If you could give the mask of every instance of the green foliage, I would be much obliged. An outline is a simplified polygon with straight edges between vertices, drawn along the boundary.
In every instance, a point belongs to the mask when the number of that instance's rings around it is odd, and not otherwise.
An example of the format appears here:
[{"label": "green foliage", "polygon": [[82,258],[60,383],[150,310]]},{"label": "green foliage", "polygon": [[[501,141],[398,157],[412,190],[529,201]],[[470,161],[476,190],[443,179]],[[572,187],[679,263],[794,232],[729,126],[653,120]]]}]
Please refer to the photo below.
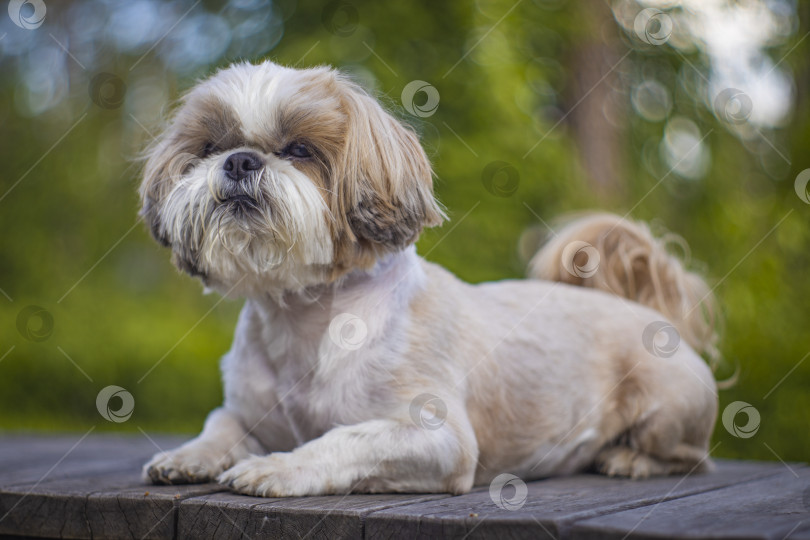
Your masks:
[{"label": "green foliage", "polygon": [[[581,23],[583,6],[574,2],[525,2],[499,21],[515,4],[510,0],[471,2],[355,2],[360,24],[348,37],[331,33],[322,20],[326,3],[318,0],[279,3],[286,16],[283,38],[266,57],[291,65],[332,64],[356,74],[420,132],[435,165],[437,194],[452,219],[442,227],[424,233],[418,250],[470,282],[523,276],[525,261],[516,247],[525,231],[545,232],[543,222],[568,211],[598,207],[660,224],[687,239],[694,263],[704,269],[720,300],[726,320],[719,377],[728,377],[739,366],[739,384],[721,394],[721,408],[737,399],[753,404],[762,415],[761,428],[750,440],[732,437],[718,421],[716,455],[764,459],[806,460],[810,414],[810,360],[806,360],[810,316],[803,299],[810,297],[807,215],[810,210],[794,193],[793,178],[807,166],[805,148],[810,141],[809,105],[801,92],[787,126],[768,134],[794,162],[785,164],[771,152],[753,152],[672,80],[673,113],[688,117],[700,127],[711,156],[708,173],[692,181],[667,172],[656,150],[665,126],[636,116],[629,104],[629,81],[647,65],[676,74],[704,61],[697,52],[687,58],[667,47],[640,49],[609,18],[597,32]],[[88,100],[86,86],[73,82],[64,105],[36,116],[27,115],[20,106],[20,80],[6,76],[0,84],[0,118],[4,144],[0,148],[0,231],[0,298],[0,429],[86,430],[93,424],[101,429],[194,432],[221,398],[217,359],[228,349],[240,303],[202,294],[199,284],[171,268],[167,251],[157,246],[137,219],[138,151],[151,139],[139,124],[157,130],[155,119],[134,121],[131,108],[102,109]],[[610,34],[622,53],[635,46],[615,84],[625,120],[621,129],[622,193],[594,189],[570,122],[561,119],[572,106],[571,84],[578,71],[572,51],[599,32]],[[140,77],[162,76],[174,100],[203,71],[180,75],[163,69],[149,53],[135,71],[128,70],[140,55],[121,55],[110,60],[103,70],[119,74],[132,89]],[[131,420],[120,424],[103,421],[96,410],[95,398],[100,388],[115,384],[133,393],[137,407]],[[403,87],[412,80],[428,81],[442,96],[435,115],[417,119],[405,112],[399,100]],[[40,343],[27,340],[17,328],[17,316],[28,304],[41,306],[54,317],[52,333]],[[783,60],[806,86],[808,49],[801,30],[771,54]],[[501,197],[485,189],[487,165],[498,160],[511,166],[519,177],[514,193]],[[62,10],[54,6],[47,23],[57,24]]]}]

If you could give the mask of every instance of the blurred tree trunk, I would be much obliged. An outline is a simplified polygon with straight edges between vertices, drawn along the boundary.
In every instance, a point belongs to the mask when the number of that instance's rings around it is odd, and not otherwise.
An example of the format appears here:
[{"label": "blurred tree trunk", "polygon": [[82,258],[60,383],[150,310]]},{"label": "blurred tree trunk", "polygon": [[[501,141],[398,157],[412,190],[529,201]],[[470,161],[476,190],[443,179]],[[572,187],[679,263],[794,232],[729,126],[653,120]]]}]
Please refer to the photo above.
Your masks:
[{"label": "blurred tree trunk", "polygon": [[[571,71],[571,80],[566,98],[570,125],[579,150],[581,163],[599,200],[606,205],[620,201],[626,192],[623,161],[625,111],[621,100],[613,93],[618,81],[616,64],[620,60],[624,47],[615,35],[615,26],[612,13],[606,2],[599,0],[588,4],[590,8],[581,10],[580,32],[567,64]],[[605,114],[611,115],[610,121]]]},{"label": "blurred tree trunk", "polygon": [[[790,57],[795,56],[799,61],[791,62],[796,85],[794,118],[788,131],[788,135],[790,139],[789,146],[792,151],[792,156],[802,156],[806,150],[807,142],[810,138],[810,122],[795,121],[796,118],[807,118],[810,113],[810,102],[807,97],[810,93],[810,65],[807,52],[810,48],[808,41],[802,41],[798,48],[791,53]],[[798,3],[797,9],[799,25],[796,34],[793,39],[796,41],[801,40],[810,32],[810,3]],[[794,157],[793,172],[793,177],[806,167],[806,161],[796,162]]]}]

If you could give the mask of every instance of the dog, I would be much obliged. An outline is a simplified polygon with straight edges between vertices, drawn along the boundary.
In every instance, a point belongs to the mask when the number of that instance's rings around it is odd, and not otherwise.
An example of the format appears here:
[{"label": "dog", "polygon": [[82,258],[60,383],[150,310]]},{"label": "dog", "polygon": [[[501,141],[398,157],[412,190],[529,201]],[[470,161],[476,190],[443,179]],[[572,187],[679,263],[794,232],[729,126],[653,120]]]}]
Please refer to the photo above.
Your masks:
[{"label": "dog", "polygon": [[447,216],[433,194],[431,165],[415,132],[386,111],[372,95],[331,67],[295,69],[268,62],[231,64],[190,89],[145,157],[141,213],[157,241],[171,250],[173,264],[223,296],[245,299],[231,350],[223,357],[224,405],[210,413],[199,436],[175,450],[159,453],[143,467],[144,481],[172,484],[217,481],[242,494],[271,497],[377,492],[465,492],[506,472],[527,480],[588,470],[636,478],[710,469],[708,445],[717,413],[717,392],[712,368],[699,356],[716,350],[713,300],[705,282],[667,251],[667,239],[653,236],[646,225],[609,214],[590,214],[568,220],[531,260],[528,278],[470,285],[417,255],[414,244],[423,229],[441,224]]}]

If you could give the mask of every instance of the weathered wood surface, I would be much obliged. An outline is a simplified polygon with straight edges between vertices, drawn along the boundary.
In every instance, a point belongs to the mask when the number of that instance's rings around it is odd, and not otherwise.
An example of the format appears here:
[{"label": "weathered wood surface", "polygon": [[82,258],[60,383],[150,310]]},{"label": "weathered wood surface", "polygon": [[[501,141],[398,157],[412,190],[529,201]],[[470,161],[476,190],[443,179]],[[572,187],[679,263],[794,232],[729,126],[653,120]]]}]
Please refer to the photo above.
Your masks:
[{"label": "weathered wood surface", "polygon": [[[263,499],[232,494],[213,484],[190,486],[150,486],[139,480],[140,465],[158,449],[145,436],[38,436],[0,435],[0,537],[129,538],[556,538],[578,540],[609,539],[693,538],[810,539],[810,467],[791,464],[721,461],[715,473],[635,481],[587,475],[530,482],[525,502],[518,510],[502,510],[493,501],[486,486],[462,496],[434,495],[362,495],[277,499]],[[154,442],[162,448],[172,448],[182,441],[176,437],[158,437]]]}]

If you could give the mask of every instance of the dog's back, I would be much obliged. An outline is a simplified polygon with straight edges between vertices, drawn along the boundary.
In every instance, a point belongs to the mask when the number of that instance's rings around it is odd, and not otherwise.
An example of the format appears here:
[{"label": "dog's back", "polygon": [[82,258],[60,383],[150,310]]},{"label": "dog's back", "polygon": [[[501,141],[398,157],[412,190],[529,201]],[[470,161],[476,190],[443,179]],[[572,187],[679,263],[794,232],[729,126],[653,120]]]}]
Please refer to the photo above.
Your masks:
[{"label": "dog's back", "polygon": [[645,223],[632,221],[607,212],[575,216],[563,221],[562,225],[532,259],[529,269],[529,277],[599,289],[650,307],[663,315],[676,327],[680,337],[713,365],[719,356],[717,348],[718,337],[717,326],[718,316],[713,293],[701,276],[686,269],[684,263],[666,248],[677,243],[688,255],[688,249],[681,238],[673,234],[655,237]]}]

